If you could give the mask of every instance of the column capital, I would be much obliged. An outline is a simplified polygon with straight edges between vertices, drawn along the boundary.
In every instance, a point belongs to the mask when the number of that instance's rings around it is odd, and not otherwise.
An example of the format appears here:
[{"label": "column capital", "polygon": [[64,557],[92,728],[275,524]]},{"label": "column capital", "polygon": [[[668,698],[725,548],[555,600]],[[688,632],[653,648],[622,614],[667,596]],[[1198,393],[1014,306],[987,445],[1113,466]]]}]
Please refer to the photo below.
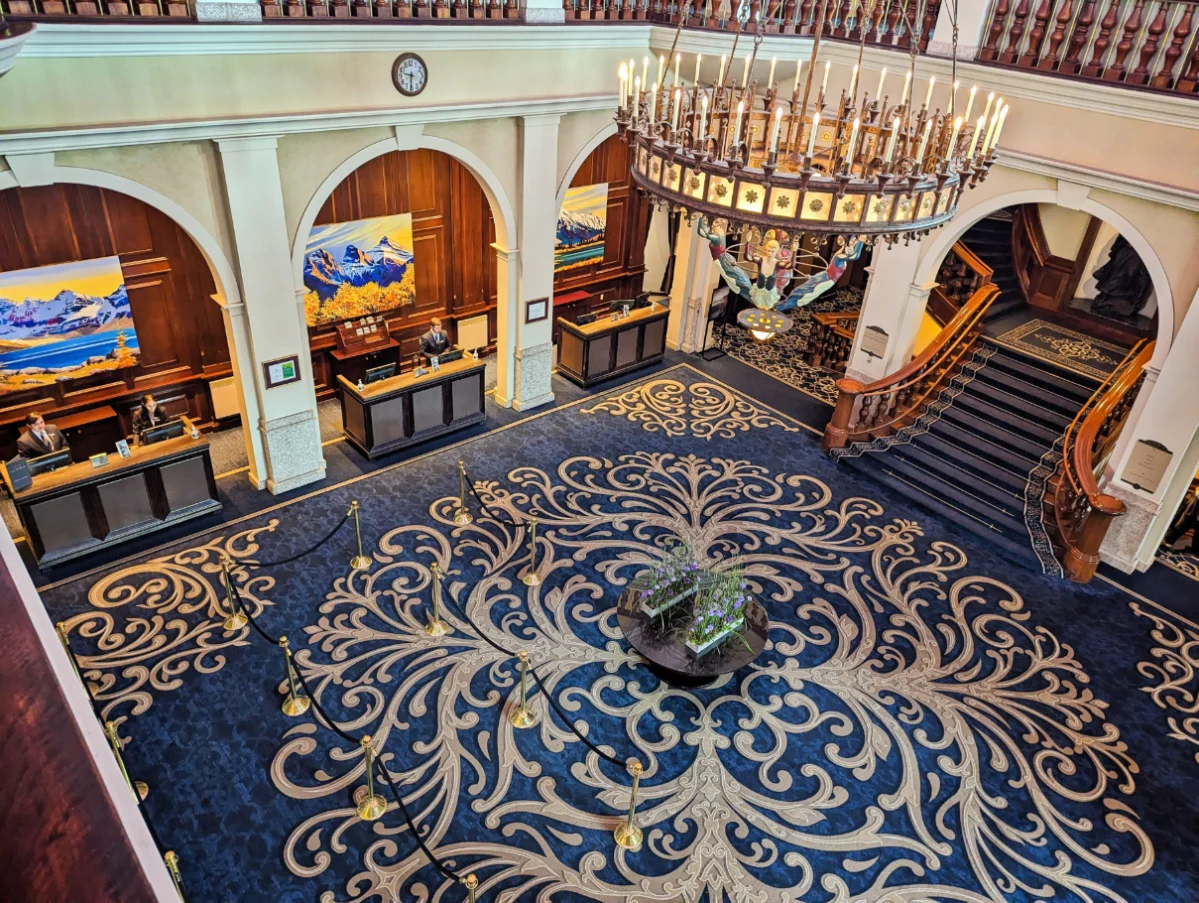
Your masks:
[{"label": "column capital", "polygon": [[506,262],[512,262],[518,259],[520,252],[518,248],[512,248],[506,249],[493,242],[490,246],[495,252],[498,258]]},{"label": "column capital", "polygon": [[262,135],[237,138],[216,139],[216,143],[222,155],[260,150],[277,149],[279,136],[273,135]]},{"label": "column capital", "polygon": [[527,115],[519,117],[520,124],[522,128],[526,129],[535,128],[540,128],[557,127],[561,119],[561,114],[553,113],[547,113],[543,114]]}]

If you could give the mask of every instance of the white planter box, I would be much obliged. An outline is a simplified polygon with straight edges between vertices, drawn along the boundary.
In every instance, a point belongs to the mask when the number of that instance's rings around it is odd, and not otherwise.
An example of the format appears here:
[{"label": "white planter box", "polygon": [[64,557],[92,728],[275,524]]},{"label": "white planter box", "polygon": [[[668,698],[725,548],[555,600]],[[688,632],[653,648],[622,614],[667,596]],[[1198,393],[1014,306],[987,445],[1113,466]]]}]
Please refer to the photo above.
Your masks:
[{"label": "white planter box", "polygon": [[718,633],[705,642],[699,645],[695,644],[689,640],[685,645],[697,655],[701,655],[715,647],[731,636],[739,632],[745,623],[744,617],[740,617],[735,623],[724,630]]}]

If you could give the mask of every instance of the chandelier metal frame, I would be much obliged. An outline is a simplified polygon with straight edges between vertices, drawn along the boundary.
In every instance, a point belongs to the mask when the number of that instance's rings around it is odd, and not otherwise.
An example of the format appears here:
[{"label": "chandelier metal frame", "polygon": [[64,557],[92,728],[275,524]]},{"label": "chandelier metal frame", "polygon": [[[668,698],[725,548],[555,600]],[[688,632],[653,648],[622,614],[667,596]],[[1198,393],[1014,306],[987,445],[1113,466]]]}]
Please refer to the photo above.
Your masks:
[{"label": "chandelier metal frame", "polygon": [[[976,92],[972,90],[965,118],[956,115],[956,6],[952,9],[954,81],[946,111],[929,108],[933,87],[918,110],[914,105],[918,26],[923,18],[923,0],[907,23],[912,32],[910,63],[899,103],[865,93],[858,97],[865,32],[850,87],[830,109],[825,96],[829,65],[809,110],[821,38],[827,14],[827,0],[821,2],[802,97],[798,70],[790,98],[781,96],[772,76],[764,91],[750,77],[765,30],[758,29],[740,88],[729,81],[744,21],[738,20],[729,63],[708,86],[697,81],[688,92],[679,82],[678,30],[670,57],[658,60],[659,82],[647,88],[632,70],[622,68],[621,103],[616,118],[618,131],[631,148],[631,179],[654,199],[689,216],[699,214],[765,230],[859,237],[866,241],[920,238],[956,215],[963,190],[981,182],[997,158],[995,147],[1008,108],[988,97],[985,111],[975,124],[968,123]],[[675,88],[666,89],[665,61],[674,61]],[[857,14],[869,16],[870,0],[863,0]]]}]

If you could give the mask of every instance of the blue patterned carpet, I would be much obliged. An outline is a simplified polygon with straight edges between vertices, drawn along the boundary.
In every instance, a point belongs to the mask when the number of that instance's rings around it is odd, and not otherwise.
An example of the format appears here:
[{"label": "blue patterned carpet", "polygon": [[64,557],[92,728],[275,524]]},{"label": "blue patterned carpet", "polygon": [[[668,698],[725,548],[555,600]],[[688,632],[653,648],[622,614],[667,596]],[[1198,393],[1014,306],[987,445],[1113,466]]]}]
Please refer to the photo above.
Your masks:
[{"label": "blue patterned carpet", "polygon": [[[279,710],[283,657],[248,629],[224,633],[218,557],[232,555],[240,593],[270,632],[289,634],[300,667],[327,710],[353,733],[370,731],[427,844],[454,869],[478,874],[483,901],[914,903],[921,901],[1109,901],[1191,903],[1199,898],[1199,827],[1198,616],[1194,599],[1173,611],[1101,581],[1079,587],[1016,568],[971,538],[838,469],[796,422],[688,367],[681,367],[194,537],[177,545],[43,591],[53,618],[65,620],[93,690],[126,739],[129,771],[152,787],[145,805],[165,842],[178,851],[190,903],[241,901],[462,901],[466,892],[428,865],[394,808],[372,826],[354,817],[355,793],[364,782],[361,752],[309,716],[289,720]],[[669,536],[684,537],[716,568],[739,556],[771,617],[770,644],[757,662],[701,690],[668,687],[644,667],[619,634],[613,604],[625,583]],[[500,646],[527,650],[559,704],[603,750],[645,764],[638,818],[646,843],[637,854],[616,850],[611,836],[629,803],[630,774],[591,752],[533,695],[538,724],[518,731],[506,719],[516,695],[516,663],[473,633],[464,611]],[[373,566],[351,574],[352,536],[347,530],[297,564],[267,571],[248,564],[293,555],[327,532],[358,498]],[[497,517],[452,525],[460,457]],[[425,636],[433,561],[449,572],[448,637]],[[508,518],[538,517],[540,588],[524,587],[528,536]]]}]

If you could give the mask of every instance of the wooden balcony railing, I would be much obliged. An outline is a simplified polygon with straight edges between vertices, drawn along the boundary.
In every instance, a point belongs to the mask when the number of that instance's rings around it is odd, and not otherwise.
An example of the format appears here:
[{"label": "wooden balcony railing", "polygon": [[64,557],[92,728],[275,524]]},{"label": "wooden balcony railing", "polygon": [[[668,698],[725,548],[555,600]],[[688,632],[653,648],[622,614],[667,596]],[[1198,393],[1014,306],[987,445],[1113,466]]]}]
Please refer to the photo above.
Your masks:
[{"label": "wooden balcony railing", "polygon": [[1155,343],[1142,341],[1131,350],[1122,363],[1095,392],[1067,429],[1063,439],[1061,464],[1049,482],[1044,503],[1046,511],[1043,517],[1054,545],[1055,553],[1069,579],[1076,582],[1088,582],[1094,574],[1100,560],[1099,550],[1112,519],[1126,513],[1122,501],[1100,492],[1097,477],[1103,470],[1143,382],[1145,366],[1152,358]]},{"label": "wooden balcony railing", "polygon": [[804,361],[810,366],[844,373],[846,368],[854,337],[860,312],[853,312],[819,312],[812,314],[812,323],[808,341],[804,354]]},{"label": "wooden balcony railing", "polygon": [[927,307],[928,314],[941,326],[946,325],[981,287],[992,281],[993,269],[982,261],[962,243],[958,241],[944,258],[936,276],[936,284],[930,292]]},{"label": "wooden balcony railing", "polygon": [[824,434],[823,447],[826,452],[852,443],[889,435],[915,421],[944,386],[970,358],[973,348],[981,333],[982,322],[989,307],[1000,290],[992,283],[983,284],[925,350],[908,364],[892,375],[868,385],[851,378],[838,380],[839,397],[832,417]]},{"label": "wooden balcony railing", "polygon": [[[264,20],[303,18],[361,21],[365,19],[392,20],[417,19],[482,20],[520,20],[524,17],[523,3],[516,0],[259,0]],[[13,18],[52,21],[59,19],[85,20],[92,22],[158,19],[195,19],[195,9],[192,0],[0,0],[0,11]]]},{"label": "wooden balcony railing", "polygon": [[1199,0],[994,0],[977,59],[1005,65],[1189,95],[1195,94],[1199,83]]}]

